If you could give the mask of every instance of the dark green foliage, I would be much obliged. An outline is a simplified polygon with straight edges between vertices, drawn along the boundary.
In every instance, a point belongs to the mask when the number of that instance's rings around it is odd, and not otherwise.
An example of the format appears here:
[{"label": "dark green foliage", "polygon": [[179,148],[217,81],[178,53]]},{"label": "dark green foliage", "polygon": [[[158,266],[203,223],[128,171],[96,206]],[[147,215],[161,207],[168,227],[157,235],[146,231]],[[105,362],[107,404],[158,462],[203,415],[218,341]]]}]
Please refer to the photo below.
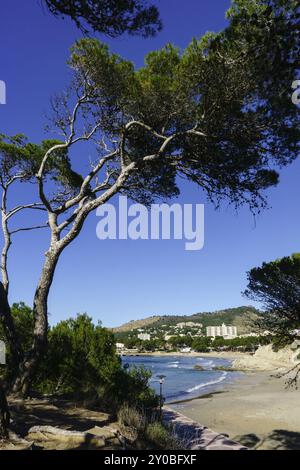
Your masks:
[{"label": "dark green foliage", "polygon": [[288,338],[292,341],[293,337],[293,329],[300,329],[300,254],[293,254],[292,256],[283,258],[269,263],[265,263],[260,267],[252,269],[248,274],[248,286],[245,295],[261,302],[266,306],[266,312],[259,322],[261,327],[269,330],[276,335]]},{"label": "dark green foliage", "polygon": [[[299,18],[294,15],[296,3],[292,1],[273,1],[270,10],[268,1],[235,1],[229,13],[230,25],[226,30],[218,34],[209,33],[199,41],[194,40],[183,53],[171,45],[146,56],[145,67],[135,72],[132,64],[109,52],[106,46],[94,40],[83,40],[78,42],[72,51],[71,66],[75,69],[79,83],[88,76],[94,100],[93,111],[100,121],[104,133],[119,135],[124,132],[124,125],[134,119],[145,125],[133,125],[127,131],[123,150],[125,162],[139,162],[138,172],[127,181],[126,188],[131,197],[144,200],[147,195],[173,195],[177,193],[176,175],[180,175],[200,185],[212,200],[218,201],[225,196],[237,205],[247,201],[254,210],[264,204],[261,194],[262,190],[278,182],[276,167],[286,165],[299,155],[299,114],[291,99],[291,86],[297,72],[299,37],[290,31],[291,25],[299,26]],[[162,136],[174,136],[161,152]],[[141,160],[146,156],[155,156],[156,165]],[[146,190],[144,178],[149,186]]]},{"label": "dark green foliage", "polygon": [[[23,348],[24,352],[28,351],[32,345],[33,335],[33,329],[34,321],[31,309],[22,302],[18,303],[14,303],[11,308],[11,311],[15,325],[15,328],[21,344]],[[6,343],[7,349],[7,367],[6,369],[7,377],[10,378],[10,375],[14,373],[13,363],[13,359],[11,354],[9,345],[6,340],[4,327],[0,321],[0,340],[2,340]]]},{"label": "dark green foliage", "polygon": [[[128,371],[123,369],[120,359],[116,353],[114,334],[99,325],[95,326],[90,318],[86,314],[61,322],[49,329],[47,351],[41,362],[32,386],[33,390],[46,394],[66,395],[76,399],[91,399],[105,410],[115,410],[123,403],[144,407],[156,406],[157,400],[155,393],[149,388],[148,383],[151,375],[147,370],[134,368]],[[25,353],[31,348],[33,333],[33,317],[31,309],[22,303],[12,305],[12,312],[23,349]],[[11,373],[9,350],[7,370]],[[0,328],[0,339],[5,339],[2,331]]]},{"label": "dark green foliage", "polygon": [[92,398],[106,409],[116,408],[123,402],[148,406],[155,404],[155,395],[148,387],[149,375],[146,371],[137,369],[127,371],[123,369],[119,358],[116,353],[114,336],[111,332],[99,325],[95,326],[87,315],[78,315],[77,318],[61,322],[49,331],[49,344],[47,354],[40,368],[40,372],[35,381],[35,387],[44,393],[68,394],[79,398],[88,397]]},{"label": "dark green foliage", "polygon": [[15,322],[15,326],[19,336],[21,344],[23,345],[24,351],[28,351],[31,346],[33,338],[33,333],[34,321],[31,309],[24,303],[20,302],[21,303],[14,303],[11,308],[12,314]]},{"label": "dark green foliage", "polygon": [[204,327],[211,326],[217,326],[223,323],[227,325],[232,325],[237,326],[238,330],[240,334],[246,333],[251,327],[254,320],[256,320],[260,313],[258,310],[251,306],[240,306],[242,307],[231,308],[209,313],[201,313],[190,316],[184,321],[197,321],[201,322]]},{"label": "dark green foliage", "polygon": [[105,404],[113,408],[119,408],[123,403],[136,406],[142,409],[150,409],[159,405],[158,397],[155,393],[149,386],[149,381],[151,377],[151,372],[143,367],[131,367],[128,372],[123,369],[119,370],[117,374],[114,376],[109,388],[104,395]]},{"label": "dark green foliage", "polygon": [[51,13],[56,16],[69,17],[75,22],[77,26],[86,33],[91,29],[92,31],[103,33],[109,36],[116,37],[126,32],[130,34],[137,34],[145,37],[155,35],[162,27],[157,8],[144,0],[44,0]]},{"label": "dark green foliage", "polygon": [[120,341],[124,340],[126,348],[131,349],[137,348],[141,347],[142,343],[142,342],[137,336],[129,337],[128,339],[127,334],[125,337],[120,339],[117,335],[117,340]]},{"label": "dark green foliage", "polygon": [[215,339],[208,337],[202,337],[194,339],[192,345],[193,350],[200,352],[219,351],[224,350],[239,351],[255,351],[259,346],[269,344],[274,339],[267,336],[249,336],[247,337],[238,337],[231,339],[225,339],[222,337],[216,337]]},{"label": "dark green foliage", "polygon": [[197,352],[207,352],[210,350],[212,341],[210,337],[200,337],[193,339],[192,345],[192,349],[196,351]]},{"label": "dark green foliage", "polygon": [[[40,166],[45,153],[51,148],[56,145],[61,145],[63,142],[56,140],[44,140],[40,145],[29,143],[24,135],[18,135],[10,137],[0,133],[0,167],[1,177],[4,184],[8,182],[13,177],[17,174],[21,181],[32,181],[34,178]],[[45,174],[58,184],[58,186],[63,186],[73,191],[80,186],[82,182],[82,177],[72,170],[70,161],[67,150],[62,148],[53,152],[47,163]]]},{"label": "dark green foliage", "polygon": [[171,337],[168,341],[174,348],[178,348],[191,347],[193,341],[191,336],[187,335],[188,336],[175,336]]},{"label": "dark green foliage", "polygon": [[49,393],[62,393],[77,394],[83,397],[86,392],[96,393],[101,384],[106,384],[112,371],[119,368],[119,361],[115,353],[115,348],[114,339],[111,333],[100,326],[94,326],[91,319],[86,315],[80,315],[75,319],[71,319],[61,322],[54,327],[50,329],[48,336],[48,350],[40,369],[40,376],[36,378],[36,385],[42,392]]},{"label": "dark green foliage", "polygon": [[[113,171],[111,182],[119,176],[122,168],[134,163],[134,171],[130,172],[119,191],[142,203],[149,203],[158,198],[165,199],[179,194],[179,176],[195,183],[206,192],[208,198],[216,204],[225,198],[237,206],[245,202],[255,211],[265,206],[264,190],[278,183],[278,169],[292,162],[299,154],[300,130],[300,114],[291,99],[291,84],[297,78],[299,58],[299,18],[296,0],[235,0],[228,14],[229,26],[219,34],[209,33],[199,40],[194,39],[183,52],[169,44],[161,50],[146,55],[144,67],[136,71],[132,63],[109,51],[107,46],[94,39],[82,39],[73,46],[69,63],[75,75],[72,85],[73,96],[88,96],[82,107],[80,117],[90,130],[96,124],[101,136],[119,149],[109,166]],[[70,174],[71,169],[66,155],[59,157],[62,162],[56,169],[59,177],[66,173],[65,184],[76,176],[77,183],[81,179],[81,175]],[[54,121],[61,132],[68,133],[71,123],[65,108]],[[79,2],[59,2],[62,8],[84,7],[91,8],[91,3]],[[52,2],[55,13],[58,2]]]}]

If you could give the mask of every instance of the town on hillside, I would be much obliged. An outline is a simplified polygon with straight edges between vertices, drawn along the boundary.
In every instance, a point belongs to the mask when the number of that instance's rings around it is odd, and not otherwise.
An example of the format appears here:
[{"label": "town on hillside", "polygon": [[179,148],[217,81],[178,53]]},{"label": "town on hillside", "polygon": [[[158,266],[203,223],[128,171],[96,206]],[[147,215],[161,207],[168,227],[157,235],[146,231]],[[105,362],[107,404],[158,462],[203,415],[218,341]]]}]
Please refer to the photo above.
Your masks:
[{"label": "town on hillside", "polygon": [[141,353],[168,352],[192,353],[197,352],[226,351],[232,350],[250,352],[254,353],[259,346],[271,343],[272,336],[270,332],[266,330],[262,331],[256,326],[254,321],[247,323],[238,310],[235,316],[229,317],[227,314],[227,318],[233,318],[232,324],[226,324],[225,321],[216,324],[216,320],[224,317],[226,315],[202,314],[203,321],[189,321],[187,316],[185,321],[172,322],[166,317],[159,318],[151,323],[145,322],[145,326],[134,328],[134,323],[131,322],[132,328],[128,330],[125,326],[123,331],[117,330],[115,334],[117,342],[116,344],[118,353],[122,355],[133,355]]}]

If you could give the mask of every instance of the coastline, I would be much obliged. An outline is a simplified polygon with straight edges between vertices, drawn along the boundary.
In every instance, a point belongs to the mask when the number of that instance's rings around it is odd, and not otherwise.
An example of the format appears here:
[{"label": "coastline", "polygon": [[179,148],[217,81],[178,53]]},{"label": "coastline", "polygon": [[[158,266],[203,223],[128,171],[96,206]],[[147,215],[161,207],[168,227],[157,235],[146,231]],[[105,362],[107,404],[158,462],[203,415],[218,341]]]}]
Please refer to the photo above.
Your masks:
[{"label": "coastline", "polygon": [[247,357],[252,357],[252,355],[248,353],[231,351],[213,352],[204,353],[200,352],[191,352],[187,353],[183,352],[170,352],[156,351],[154,352],[150,352],[128,353],[122,353],[122,357],[141,357],[145,356],[162,357],[167,356],[190,357],[209,357],[214,358],[235,359]]},{"label": "coastline", "polygon": [[286,388],[284,380],[272,376],[272,372],[245,372],[240,378],[230,384],[227,383],[224,389],[216,392],[207,393],[200,397],[168,406],[218,433],[226,433],[232,439],[256,450],[273,450],[300,449],[300,411],[299,407],[300,391],[294,389]]},{"label": "coastline", "polygon": [[232,370],[241,373],[232,381],[227,381],[212,390],[203,390],[203,395],[199,389],[199,396],[172,401],[165,404],[170,408],[205,427],[210,429],[217,433],[228,435],[231,440],[238,442],[251,449],[260,450],[300,450],[300,410],[299,406],[300,390],[286,387],[286,378],[276,378],[277,373],[289,370],[296,362],[299,353],[288,349],[284,349],[275,353],[270,346],[263,346],[255,355],[240,352],[180,353],[140,353],[139,356],[165,356],[221,358],[232,360]]}]

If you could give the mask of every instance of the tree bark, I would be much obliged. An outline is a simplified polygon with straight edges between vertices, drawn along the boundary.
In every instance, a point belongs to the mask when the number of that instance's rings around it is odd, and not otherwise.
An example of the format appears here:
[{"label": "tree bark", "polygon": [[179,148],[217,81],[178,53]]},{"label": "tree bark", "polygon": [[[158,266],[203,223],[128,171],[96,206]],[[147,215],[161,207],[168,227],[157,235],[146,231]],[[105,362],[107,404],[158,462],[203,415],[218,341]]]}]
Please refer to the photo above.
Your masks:
[{"label": "tree bark", "polygon": [[47,346],[48,320],[48,307],[47,309],[49,291],[52,284],[55,270],[59,258],[60,252],[52,248],[51,248],[46,254],[45,261],[37,288],[35,292],[33,308],[34,322],[33,343],[31,349],[24,357],[19,366],[17,377],[13,384],[12,391],[14,395],[18,395],[24,397],[28,396],[34,376],[40,361]]},{"label": "tree bark", "polygon": [[10,415],[8,407],[4,385],[2,383],[0,378],[0,438],[8,439],[9,435],[8,428],[9,428],[10,420]]},{"label": "tree bark", "polygon": [[16,331],[15,326],[10,307],[7,296],[7,292],[1,281],[0,284],[0,320],[3,324],[5,336],[7,342],[9,346],[12,359],[12,374],[17,370],[21,360],[23,356],[21,347],[18,335]]}]

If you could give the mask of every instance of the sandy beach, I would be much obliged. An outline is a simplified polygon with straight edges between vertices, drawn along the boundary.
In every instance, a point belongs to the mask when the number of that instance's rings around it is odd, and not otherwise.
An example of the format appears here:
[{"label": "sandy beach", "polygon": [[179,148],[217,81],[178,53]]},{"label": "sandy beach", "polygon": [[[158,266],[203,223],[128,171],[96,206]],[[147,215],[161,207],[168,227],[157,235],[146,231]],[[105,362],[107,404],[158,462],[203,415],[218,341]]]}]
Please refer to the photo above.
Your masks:
[{"label": "sandy beach", "polygon": [[256,372],[245,374],[233,384],[227,385],[223,391],[205,395],[201,398],[178,404],[172,406],[178,411],[215,431],[228,434],[231,438],[247,446],[257,450],[269,450],[300,449],[300,409],[299,405],[300,391],[286,388],[284,380],[273,377],[271,372]]},{"label": "sandy beach", "polygon": [[250,357],[250,355],[246,353],[233,351],[211,352],[206,353],[200,352],[172,352],[157,351],[153,352],[145,352],[133,353],[123,352],[121,356],[137,356],[135,357],[144,356],[150,356],[159,357],[171,356],[194,357],[210,357],[214,358],[216,357],[232,359],[236,359],[241,358]]},{"label": "sandy beach", "polygon": [[[271,450],[300,449],[300,390],[286,387],[286,378],[276,378],[279,371],[289,370],[298,360],[299,351],[293,351],[287,347],[275,353],[271,345],[260,347],[254,355],[240,352],[180,353],[172,354],[178,356],[194,356],[230,359],[234,370],[240,370],[240,377],[233,382],[224,384],[223,389],[195,398],[175,404],[169,405],[175,410],[218,433],[225,433],[232,439],[250,448],[257,450]],[[158,352],[144,355],[165,356],[171,353]]]}]

